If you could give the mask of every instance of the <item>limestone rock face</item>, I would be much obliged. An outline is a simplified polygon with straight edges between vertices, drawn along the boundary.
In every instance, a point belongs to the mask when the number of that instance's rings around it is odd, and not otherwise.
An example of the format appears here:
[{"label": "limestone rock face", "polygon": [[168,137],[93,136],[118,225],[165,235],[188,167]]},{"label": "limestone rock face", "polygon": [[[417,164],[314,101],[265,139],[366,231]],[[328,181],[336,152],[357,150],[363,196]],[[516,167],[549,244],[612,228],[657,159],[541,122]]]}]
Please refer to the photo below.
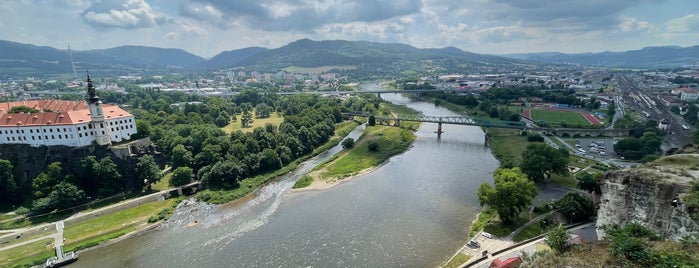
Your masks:
[{"label": "limestone rock face", "polygon": [[614,224],[625,225],[631,223],[639,224],[669,239],[678,240],[689,235],[699,235],[699,225],[690,217],[686,207],[681,200],[681,195],[690,191],[692,181],[699,176],[699,155],[674,155],[662,159],[653,163],[630,169],[608,172],[602,183],[602,192],[596,225],[598,235],[601,239],[605,234],[599,227]]}]

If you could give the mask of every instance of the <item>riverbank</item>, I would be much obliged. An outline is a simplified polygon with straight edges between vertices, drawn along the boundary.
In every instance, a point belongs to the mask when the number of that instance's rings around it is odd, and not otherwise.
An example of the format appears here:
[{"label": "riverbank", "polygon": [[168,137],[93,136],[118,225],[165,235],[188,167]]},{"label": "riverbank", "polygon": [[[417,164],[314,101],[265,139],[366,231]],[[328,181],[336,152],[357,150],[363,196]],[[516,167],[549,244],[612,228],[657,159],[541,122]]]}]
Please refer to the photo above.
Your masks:
[{"label": "riverbank", "polygon": [[312,172],[307,175],[312,178],[312,182],[308,187],[292,189],[296,191],[321,190],[330,188],[358,177],[368,174],[382,166],[390,157],[404,152],[410,148],[411,144],[415,141],[416,137],[411,129],[388,126],[375,125],[366,127],[363,134],[351,149],[347,149],[329,161],[318,166]]},{"label": "riverbank", "polygon": [[[160,222],[149,222],[150,218],[165,209],[170,208],[176,203],[176,199],[170,199],[158,201],[149,199],[149,195],[91,211],[77,214],[65,220],[64,241],[64,251],[80,251],[113,242],[117,240],[135,236],[156,227]],[[51,223],[23,229],[17,231],[17,237],[3,238],[3,250],[0,250],[0,267],[27,267],[43,263],[48,258],[54,255],[53,243],[55,231],[55,226]],[[162,194],[157,192],[154,196]]]}]

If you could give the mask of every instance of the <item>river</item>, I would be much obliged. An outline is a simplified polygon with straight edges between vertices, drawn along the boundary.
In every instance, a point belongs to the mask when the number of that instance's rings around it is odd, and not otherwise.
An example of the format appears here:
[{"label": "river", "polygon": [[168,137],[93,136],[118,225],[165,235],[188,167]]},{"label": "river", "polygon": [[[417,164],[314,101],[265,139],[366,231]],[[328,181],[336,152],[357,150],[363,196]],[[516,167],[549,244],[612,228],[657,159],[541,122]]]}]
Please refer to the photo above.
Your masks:
[{"label": "river", "polygon": [[[339,146],[304,163],[297,170],[278,182],[263,187],[255,198],[235,206],[216,206],[197,204],[179,210],[166,224],[154,231],[81,253],[79,260],[69,267],[339,267],[435,267],[447,259],[467,241],[468,228],[480,208],[476,195],[478,186],[483,182],[492,182],[492,173],[497,167],[498,163],[484,143],[484,135],[480,128],[470,126],[444,125],[445,132],[439,140],[435,135],[436,125],[425,123],[416,132],[418,138],[410,150],[397,156],[375,171],[333,188],[321,191],[289,192],[293,183],[316,165],[341,150]],[[397,104],[404,104],[427,115],[456,115],[449,110],[423,102],[416,102],[396,94],[382,94],[382,98]],[[362,133],[360,128],[349,134],[356,139]]]}]

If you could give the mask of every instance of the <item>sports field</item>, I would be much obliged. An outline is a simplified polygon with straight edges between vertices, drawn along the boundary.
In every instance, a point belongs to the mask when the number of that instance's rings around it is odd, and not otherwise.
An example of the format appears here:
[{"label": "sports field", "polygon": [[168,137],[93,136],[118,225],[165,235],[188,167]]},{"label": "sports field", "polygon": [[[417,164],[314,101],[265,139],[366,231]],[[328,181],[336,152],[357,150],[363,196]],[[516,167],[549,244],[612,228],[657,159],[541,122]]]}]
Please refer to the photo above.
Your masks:
[{"label": "sports field", "polygon": [[551,123],[560,123],[564,122],[570,125],[575,125],[586,126],[591,125],[591,122],[586,119],[583,115],[578,112],[574,111],[551,110],[539,109],[530,109],[531,119],[534,121],[543,121]]}]

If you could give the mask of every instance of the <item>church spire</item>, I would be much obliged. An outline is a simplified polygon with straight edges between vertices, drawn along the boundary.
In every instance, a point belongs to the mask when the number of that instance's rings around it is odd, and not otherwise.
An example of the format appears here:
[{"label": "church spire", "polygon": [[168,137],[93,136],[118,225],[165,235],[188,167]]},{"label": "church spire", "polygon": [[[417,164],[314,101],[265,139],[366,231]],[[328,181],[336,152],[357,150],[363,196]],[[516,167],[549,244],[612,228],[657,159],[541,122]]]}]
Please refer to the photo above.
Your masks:
[{"label": "church spire", "polygon": [[89,75],[89,70],[87,73],[87,80],[88,86],[87,86],[89,97],[89,102],[91,103],[95,103],[99,102],[99,98],[96,94],[96,92]]}]

